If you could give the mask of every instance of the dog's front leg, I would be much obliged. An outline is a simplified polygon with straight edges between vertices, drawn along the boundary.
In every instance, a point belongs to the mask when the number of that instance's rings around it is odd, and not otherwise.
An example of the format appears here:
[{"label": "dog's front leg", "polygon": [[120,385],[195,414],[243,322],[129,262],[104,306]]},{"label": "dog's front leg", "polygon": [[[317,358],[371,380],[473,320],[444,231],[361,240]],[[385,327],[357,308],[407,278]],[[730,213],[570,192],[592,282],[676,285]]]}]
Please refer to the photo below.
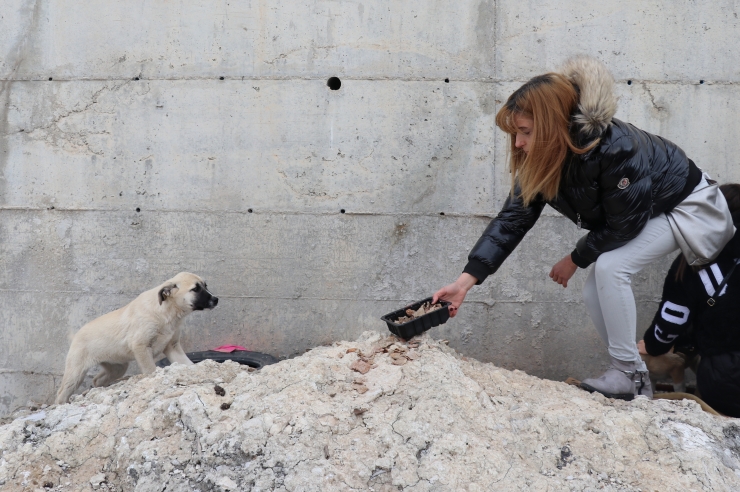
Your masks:
[{"label": "dog's front leg", "polygon": [[139,367],[143,374],[150,374],[154,372],[156,368],[151,347],[147,345],[139,345],[135,346],[133,350],[135,359],[138,363]]},{"label": "dog's front leg", "polygon": [[178,363],[188,365],[193,365],[193,362],[189,359],[184,351],[181,346],[179,340],[178,341],[172,342],[163,350],[164,354],[171,363]]},{"label": "dog's front leg", "polygon": [[685,377],[685,368],[682,366],[673,369],[670,374],[673,383],[674,391],[679,392],[686,392]]}]

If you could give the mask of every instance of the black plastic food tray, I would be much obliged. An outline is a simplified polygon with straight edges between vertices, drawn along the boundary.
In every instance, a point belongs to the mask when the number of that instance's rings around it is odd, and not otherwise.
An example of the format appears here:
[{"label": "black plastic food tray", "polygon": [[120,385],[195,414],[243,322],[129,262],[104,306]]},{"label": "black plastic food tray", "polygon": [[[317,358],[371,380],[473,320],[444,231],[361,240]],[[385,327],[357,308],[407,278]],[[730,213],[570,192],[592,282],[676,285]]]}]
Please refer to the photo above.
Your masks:
[{"label": "black plastic food tray", "polygon": [[432,297],[430,297],[406,306],[383,316],[381,318],[387,325],[389,330],[395,335],[404,339],[409,339],[426,331],[433,327],[443,324],[449,319],[449,311],[448,306],[452,303],[445,301],[438,301],[443,307],[407,322],[399,324],[396,321],[399,317],[406,316],[406,310],[409,309],[417,310],[422,304],[432,301]]}]

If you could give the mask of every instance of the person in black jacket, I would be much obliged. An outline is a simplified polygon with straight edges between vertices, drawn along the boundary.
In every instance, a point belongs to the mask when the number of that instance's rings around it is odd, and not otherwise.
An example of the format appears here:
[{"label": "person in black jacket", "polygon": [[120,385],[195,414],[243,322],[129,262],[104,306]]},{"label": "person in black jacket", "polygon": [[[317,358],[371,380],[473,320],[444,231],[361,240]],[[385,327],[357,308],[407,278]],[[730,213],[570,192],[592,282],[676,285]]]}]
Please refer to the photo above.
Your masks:
[{"label": "person in black jacket", "polygon": [[[638,392],[652,397],[646,368],[636,347],[636,307],[630,284],[630,277],[649,264],[679,248],[671,224],[666,215],[696,190],[709,186],[706,175],[673,143],[614,118],[617,106],[613,78],[604,65],[593,58],[583,56],[570,59],[558,73],[549,73],[532,78],[510,96],[496,116],[496,125],[510,135],[512,190],[501,211],[491,222],[468,256],[468,262],[457,281],[438,290],[433,297],[451,302],[450,315],[455,316],[469,289],[495,272],[536,222],[547,203],[588,233],[580,239],[572,252],[554,265],[549,276],[565,288],[577,269],[593,265],[584,288],[584,299],[588,312],[611,355],[611,367],[599,378],[584,379],[582,388],[612,397],[630,399]],[[734,232],[728,210],[723,200],[716,216],[725,217],[725,223],[713,222],[721,232],[715,242],[717,255]]]},{"label": "person in black jacket", "polygon": [[[697,372],[697,388],[703,400],[719,412],[734,417],[740,417],[740,321],[740,267],[736,267],[740,259],[740,234],[736,233],[713,263],[700,269],[688,268],[684,256],[679,256],[673,263],[666,277],[661,302],[651,325],[644,334],[644,342],[638,344],[640,352],[656,356],[667,353],[681,336],[691,328],[693,332],[693,340],[701,357]],[[725,184],[719,188],[726,198],[735,224],[740,226],[740,184]]]}]

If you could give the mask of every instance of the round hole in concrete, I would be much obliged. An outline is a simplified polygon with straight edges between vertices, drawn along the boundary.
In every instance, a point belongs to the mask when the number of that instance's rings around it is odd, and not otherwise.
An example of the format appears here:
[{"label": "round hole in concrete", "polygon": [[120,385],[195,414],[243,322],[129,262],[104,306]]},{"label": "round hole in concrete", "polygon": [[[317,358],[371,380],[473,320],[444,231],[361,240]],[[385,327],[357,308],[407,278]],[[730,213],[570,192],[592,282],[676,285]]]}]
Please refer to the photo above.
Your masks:
[{"label": "round hole in concrete", "polygon": [[700,80],[700,84],[704,84],[705,81],[704,80]]},{"label": "round hole in concrete", "polygon": [[632,80],[628,80],[627,83],[628,85],[632,85]]},{"label": "round hole in concrete", "polygon": [[52,77],[48,77],[50,78],[47,80],[52,81]]},{"label": "round hole in concrete", "polygon": [[330,77],[327,82],[327,86],[332,90],[339,90],[341,87],[341,80],[337,77]]},{"label": "round hole in concrete", "polygon": [[341,214],[345,214],[345,209],[341,209],[340,212]]},{"label": "round hole in concrete", "polygon": [[224,76],[222,76],[218,79],[223,80],[224,80]]},{"label": "round hole in concrete", "polygon": [[444,79],[445,83],[449,83],[449,78],[446,78]]},{"label": "round hole in concrete", "polygon": [[138,207],[135,209],[137,213],[138,213],[142,210]]},{"label": "round hole in concrete", "polygon": [[248,211],[248,213],[253,213],[253,209],[251,208],[249,208]]},{"label": "round hole in concrete", "polygon": [[134,80],[137,81],[139,80],[139,77],[135,77]]},{"label": "round hole in concrete", "polygon": [[446,214],[444,212],[440,212],[439,214],[440,216],[444,216]]}]

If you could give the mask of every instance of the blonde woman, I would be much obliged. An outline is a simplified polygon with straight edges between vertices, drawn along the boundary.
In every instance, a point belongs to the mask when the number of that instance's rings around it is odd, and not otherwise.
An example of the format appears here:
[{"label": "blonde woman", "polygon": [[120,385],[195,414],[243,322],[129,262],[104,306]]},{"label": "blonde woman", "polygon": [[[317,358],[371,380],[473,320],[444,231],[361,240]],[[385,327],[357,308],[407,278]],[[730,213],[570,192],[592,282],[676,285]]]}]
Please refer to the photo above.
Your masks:
[{"label": "blonde woman", "polygon": [[[587,310],[610,355],[612,365],[601,377],[583,380],[582,388],[629,401],[637,394],[653,397],[647,370],[639,355],[636,344],[636,306],[630,283],[630,277],[652,262],[680,248],[666,215],[694,192],[708,186],[706,175],[675,144],[614,118],[617,107],[613,77],[602,63],[590,57],[578,57],[568,61],[560,71],[534,77],[512,94],[496,116],[496,125],[510,135],[512,191],[499,214],[488,226],[469,254],[469,261],[458,280],[434,293],[434,298],[451,301],[451,316],[456,315],[469,290],[495,272],[536,222],[547,203],[588,232],[577,243],[573,251],[555,264],[548,276],[564,287],[579,268],[593,266],[588,274],[583,293]],[[717,255],[735,231],[724,200],[718,212],[707,217],[707,221],[718,221]],[[729,235],[720,233],[725,228],[730,228]]]}]

